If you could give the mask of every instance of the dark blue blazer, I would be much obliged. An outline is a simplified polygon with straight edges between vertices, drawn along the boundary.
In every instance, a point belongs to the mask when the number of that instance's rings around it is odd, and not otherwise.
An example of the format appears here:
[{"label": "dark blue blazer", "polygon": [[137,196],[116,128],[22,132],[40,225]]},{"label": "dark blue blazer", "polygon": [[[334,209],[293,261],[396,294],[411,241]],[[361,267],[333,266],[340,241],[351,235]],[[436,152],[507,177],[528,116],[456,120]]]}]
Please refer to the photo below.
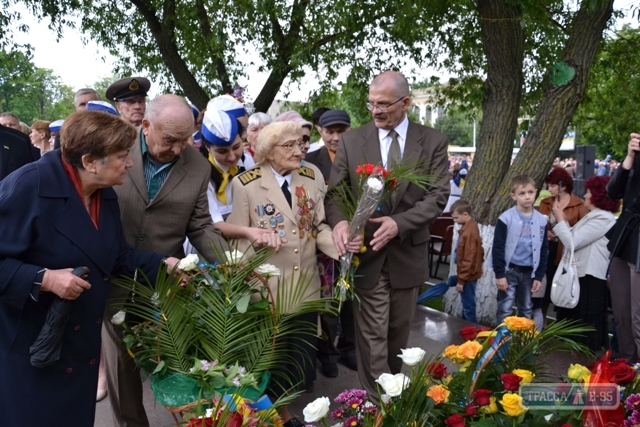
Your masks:
[{"label": "dark blue blazer", "polygon": [[[98,230],[94,225],[80,198],[62,166],[60,152],[57,150],[22,168],[0,182],[0,425],[40,426],[45,425],[94,426],[95,394],[100,356],[102,323],[106,300],[111,278],[132,273],[136,267],[142,268],[149,277],[156,277],[162,255],[134,251],[124,238],[116,194],[110,187],[100,190],[102,195]],[[55,296],[51,293],[40,293],[36,302],[30,295],[35,276],[41,268],[55,269],[87,266],[91,272],[88,280],[92,286],[75,301],[64,333],[60,361],[46,368],[31,367],[29,350],[43,326],[48,309]]]},{"label": "dark blue blazer", "polygon": [[34,156],[37,149],[34,151],[28,136],[19,131],[0,125],[0,182],[12,172],[18,169],[24,165],[38,159]]}]

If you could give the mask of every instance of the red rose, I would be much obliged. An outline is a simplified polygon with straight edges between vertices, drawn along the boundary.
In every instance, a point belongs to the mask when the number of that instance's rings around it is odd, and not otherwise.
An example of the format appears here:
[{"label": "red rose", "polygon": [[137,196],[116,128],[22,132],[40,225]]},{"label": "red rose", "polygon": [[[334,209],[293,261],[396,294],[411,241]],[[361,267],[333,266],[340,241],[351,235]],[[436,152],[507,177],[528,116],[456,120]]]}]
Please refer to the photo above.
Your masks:
[{"label": "red rose", "polygon": [[465,408],[465,412],[466,416],[470,417],[478,415],[478,406],[474,403],[468,403]]},{"label": "red rose", "polygon": [[373,173],[374,169],[374,165],[372,164],[367,163],[366,165],[365,163],[365,172],[368,174],[366,175],[371,175]]},{"label": "red rose", "polygon": [[362,166],[357,166],[355,170],[355,171],[357,174],[361,174],[363,173],[363,169]]},{"label": "red rose", "polygon": [[501,374],[501,379],[505,390],[512,391],[518,391],[520,383],[522,379],[521,377],[515,374],[511,373]]},{"label": "red rose", "polygon": [[623,358],[618,358],[614,360],[613,359],[610,363],[610,366],[614,366],[622,364],[627,365],[628,365],[628,363],[627,359]]},{"label": "red rose", "polygon": [[462,328],[459,333],[462,337],[464,339],[468,341],[470,340],[474,340],[476,337],[478,333],[478,329],[474,326],[469,326]]},{"label": "red rose", "polygon": [[490,397],[492,393],[492,391],[487,389],[479,389],[475,391],[474,390],[473,395],[475,399],[475,403],[480,406],[485,406],[490,404]]},{"label": "red rose", "polygon": [[613,382],[622,385],[627,384],[633,381],[635,377],[636,373],[630,366],[626,364],[617,364],[611,367],[613,375],[611,379]]},{"label": "red rose", "polygon": [[426,367],[426,372],[432,376],[433,378],[437,380],[442,378],[447,375],[447,370],[446,366],[442,363],[437,361],[435,361],[431,363]]},{"label": "red rose", "polygon": [[566,423],[561,426],[562,427],[573,427],[571,424],[567,423]]},{"label": "red rose", "polygon": [[457,414],[456,414],[449,417],[445,420],[445,424],[449,427],[465,427],[464,419],[461,415]]}]

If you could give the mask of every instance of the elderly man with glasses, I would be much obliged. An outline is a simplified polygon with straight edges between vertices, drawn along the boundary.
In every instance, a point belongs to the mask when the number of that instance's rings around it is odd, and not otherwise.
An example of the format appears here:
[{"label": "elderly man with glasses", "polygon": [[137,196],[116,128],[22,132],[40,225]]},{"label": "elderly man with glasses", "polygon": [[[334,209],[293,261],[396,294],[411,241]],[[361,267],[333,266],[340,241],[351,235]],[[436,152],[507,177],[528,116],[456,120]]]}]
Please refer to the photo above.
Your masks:
[{"label": "elderly man with glasses", "polygon": [[[346,182],[356,197],[359,191],[355,171],[357,166],[365,163],[382,164],[390,171],[401,162],[407,164],[422,162],[422,171],[436,177],[435,184],[426,191],[414,185],[400,184],[395,196],[383,204],[366,226],[364,240],[368,251],[359,254],[360,264],[356,273],[355,288],[360,301],[354,303],[356,350],[358,373],[363,386],[373,399],[377,400],[376,379],[383,373],[399,374],[403,362],[397,356],[406,345],[420,287],[427,278],[427,255],[426,246],[430,238],[428,226],[443,210],[449,195],[447,138],[436,130],[411,122],[406,113],[410,106],[410,94],[408,82],[402,74],[392,71],[386,71],[376,77],[370,86],[367,108],[372,112],[373,122],[341,135],[330,178],[329,191],[341,182]],[[328,200],[326,204],[327,220],[333,231],[333,240],[340,255],[347,253],[348,223],[335,205]]]}]

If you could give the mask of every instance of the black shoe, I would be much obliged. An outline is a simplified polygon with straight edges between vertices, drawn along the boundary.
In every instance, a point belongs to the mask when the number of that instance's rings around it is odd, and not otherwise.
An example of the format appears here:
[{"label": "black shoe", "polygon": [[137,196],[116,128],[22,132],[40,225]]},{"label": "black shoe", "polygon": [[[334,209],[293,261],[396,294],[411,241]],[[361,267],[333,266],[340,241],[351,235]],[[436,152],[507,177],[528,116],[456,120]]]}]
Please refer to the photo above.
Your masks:
[{"label": "black shoe", "polygon": [[357,366],[357,362],[355,356],[341,356],[338,361],[338,362],[342,364],[348,368],[354,371],[358,370]]},{"label": "black shoe", "polygon": [[339,373],[338,367],[336,363],[322,363],[321,366],[320,370],[322,374],[326,377],[333,378],[337,377]]},{"label": "black shoe", "polygon": [[294,417],[295,418],[292,418],[288,421],[283,424],[284,427],[304,427],[304,424]]}]

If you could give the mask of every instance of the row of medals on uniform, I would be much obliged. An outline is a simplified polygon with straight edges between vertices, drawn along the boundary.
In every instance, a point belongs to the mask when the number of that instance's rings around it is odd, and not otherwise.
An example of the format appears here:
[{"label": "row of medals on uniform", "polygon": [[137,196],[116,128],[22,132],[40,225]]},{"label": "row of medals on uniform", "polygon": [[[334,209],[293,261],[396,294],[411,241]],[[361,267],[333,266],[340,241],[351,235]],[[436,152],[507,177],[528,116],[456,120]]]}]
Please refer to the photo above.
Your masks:
[{"label": "row of medals on uniform", "polygon": [[[295,192],[297,199],[297,214],[299,218],[297,225],[300,231],[299,234],[300,240],[306,237],[309,239],[317,237],[317,229],[315,223],[315,218],[316,214],[315,207],[315,202],[310,198],[308,190],[303,187],[296,187]],[[284,218],[281,212],[277,212],[273,204],[269,203],[264,205],[259,205],[254,208],[254,212],[258,215],[258,226],[261,228],[267,228],[267,226],[277,231],[278,235],[282,238],[286,236]]]}]

